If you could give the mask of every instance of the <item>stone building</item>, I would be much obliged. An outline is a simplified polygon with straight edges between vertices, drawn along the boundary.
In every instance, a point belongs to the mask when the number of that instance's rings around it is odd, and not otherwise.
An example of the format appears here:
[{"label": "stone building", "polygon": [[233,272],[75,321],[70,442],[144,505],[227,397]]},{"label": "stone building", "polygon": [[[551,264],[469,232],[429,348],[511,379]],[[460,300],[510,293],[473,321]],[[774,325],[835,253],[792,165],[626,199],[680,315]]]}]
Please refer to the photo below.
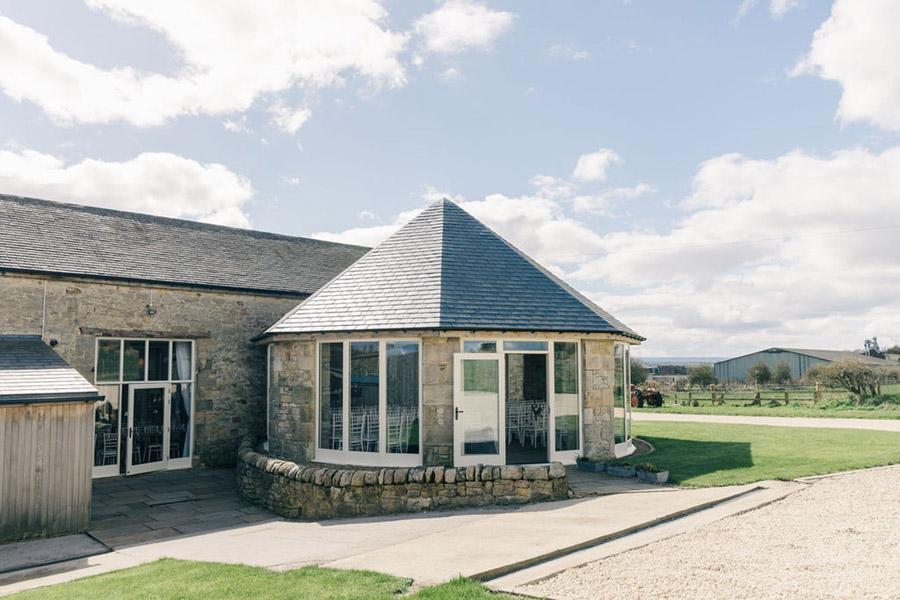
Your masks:
[{"label": "stone building", "polygon": [[0,335],[38,335],[100,391],[103,398],[94,408],[93,473],[95,477],[201,465],[234,465],[240,439],[265,432],[266,349],[249,340],[364,254],[365,248],[172,219],[9,196],[0,196]]},{"label": "stone building", "polygon": [[577,455],[598,459],[630,454],[629,347],[644,339],[448,200],[435,203],[256,338],[268,346],[268,454],[288,461],[390,467],[435,467],[573,462]]}]

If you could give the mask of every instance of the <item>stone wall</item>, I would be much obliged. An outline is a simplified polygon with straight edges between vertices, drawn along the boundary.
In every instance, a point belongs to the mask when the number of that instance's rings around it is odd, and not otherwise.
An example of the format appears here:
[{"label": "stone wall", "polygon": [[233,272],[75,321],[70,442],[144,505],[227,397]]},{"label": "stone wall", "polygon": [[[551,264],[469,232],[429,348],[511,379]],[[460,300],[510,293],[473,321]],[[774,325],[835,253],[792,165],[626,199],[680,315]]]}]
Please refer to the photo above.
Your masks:
[{"label": "stone wall", "polygon": [[614,340],[582,340],[583,371],[583,455],[592,460],[602,460],[615,457],[613,398],[614,382]]},{"label": "stone wall", "polygon": [[[240,439],[249,434],[261,435],[264,431],[265,407],[265,347],[252,345],[249,339],[271,325],[299,302],[299,298],[105,281],[56,277],[40,277],[0,272],[0,334],[40,334],[43,296],[43,281],[47,281],[45,340],[58,339],[56,351],[90,381],[94,382],[95,338],[101,336],[128,337],[187,338],[195,340],[197,354],[195,412],[195,464],[218,466],[233,465]],[[146,305],[150,303],[152,289],[153,316],[147,314]]]},{"label": "stone wall", "polygon": [[459,352],[459,337],[425,337],[423,343],[423,465],[451,467],[453,463],[453,377],[454,353]]},{"label": "stone wall", "polygon": [[316,435],[315,428],[316,374],[315,355],[316,341],[290,341],[272,343],[272,354],[269,417],[269,452],[290,461],[304,462],[314,459]]},{"label": "stone wall", "polygon": [[474,466],[455,468],[437,467],[395,468],[360,468],[301,464],[269,457],[254,450],[254,440],[246,438],[240,447],[237,469],[237,487],[243,497],[281,516],[292,518],[322,519],[420,511],[424,510],[521,504],[567,498],[569,491],[565,468],[557,462],[542,466]]}]

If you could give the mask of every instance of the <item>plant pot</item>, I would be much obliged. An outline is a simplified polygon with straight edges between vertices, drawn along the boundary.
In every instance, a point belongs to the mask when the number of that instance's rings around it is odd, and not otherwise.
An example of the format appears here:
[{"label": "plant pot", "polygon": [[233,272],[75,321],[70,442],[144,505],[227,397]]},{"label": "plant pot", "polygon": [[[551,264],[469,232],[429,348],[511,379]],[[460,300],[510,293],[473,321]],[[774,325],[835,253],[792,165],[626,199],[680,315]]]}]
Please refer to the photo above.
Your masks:
[{"label": "plant pot", "polygon": [[647,482],[657,484],[666,483],[668,479],[669,473],[667,470],[662,470],[658,472],[641,471],[636,472],[638,478]]},{"label": "plant pot", "polygon": [[607,465],[606,472],[610,475],[625,478],[631,478],[635,476],[635,466]]},{"label": "plant pot", "polygon": [[576,459],[576,463],[579,470],[587,472],[593,472],[597,473],[604,472],[605,468],[605,462],[601,461],[596,462],[588,461],[580,459]]}]

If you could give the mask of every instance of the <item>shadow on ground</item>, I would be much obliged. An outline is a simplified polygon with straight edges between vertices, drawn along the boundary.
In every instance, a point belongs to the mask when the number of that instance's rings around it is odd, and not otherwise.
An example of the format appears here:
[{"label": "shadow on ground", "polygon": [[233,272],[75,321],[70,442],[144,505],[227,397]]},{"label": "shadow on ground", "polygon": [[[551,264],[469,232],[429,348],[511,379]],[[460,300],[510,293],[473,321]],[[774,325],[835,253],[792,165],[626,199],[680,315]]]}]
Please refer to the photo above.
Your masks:
[{"label": "shadow on ground", "polygon": [[754,465],[751,453],[751,444],[746,442],[715,442],[656,437],[640,436],[655,447],[655,451],[647,456],[645,462],[650,462],[670,471],[669,483],[679,483],[703,475],[728,470],[749,468]]}]

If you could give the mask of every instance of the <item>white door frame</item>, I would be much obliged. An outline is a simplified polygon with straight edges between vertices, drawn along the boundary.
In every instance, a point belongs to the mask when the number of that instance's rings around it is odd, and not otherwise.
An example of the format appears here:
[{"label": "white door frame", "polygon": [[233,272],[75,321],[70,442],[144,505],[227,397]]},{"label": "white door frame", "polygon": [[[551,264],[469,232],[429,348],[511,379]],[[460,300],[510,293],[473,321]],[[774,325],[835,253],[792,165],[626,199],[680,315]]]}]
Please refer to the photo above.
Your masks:
[{"label": "white door frame", "polygon": [[[166,469],[168,465],[170,416],[170,384],[167,382],[139,383],[129,385],[128,402],[128,430],[126,456],[126,475],[130,475]],[[161,455],[162,460],[138,465],[132,465],[133,451],[134,401],[134,391],[140,389],[162,389],[164,394],[163,399],[164,403],[163,422],[162,426],[163,436]]]},{"label": "white door frame", "polygon": [[[454,384],[453,423],[453,451],[454,465],[458,467],[479,464],[501,466],[505,465],[506,451],[505,376],[505,358],[502,352],[496,353],[454,353]],[[465,411],[462,403],[463,393],[463,378],[462,360],[492,360],[497,362],[498,368],[498,454],[463,454],[462,450],[464,445],[463,422],[458,415]]]}]

